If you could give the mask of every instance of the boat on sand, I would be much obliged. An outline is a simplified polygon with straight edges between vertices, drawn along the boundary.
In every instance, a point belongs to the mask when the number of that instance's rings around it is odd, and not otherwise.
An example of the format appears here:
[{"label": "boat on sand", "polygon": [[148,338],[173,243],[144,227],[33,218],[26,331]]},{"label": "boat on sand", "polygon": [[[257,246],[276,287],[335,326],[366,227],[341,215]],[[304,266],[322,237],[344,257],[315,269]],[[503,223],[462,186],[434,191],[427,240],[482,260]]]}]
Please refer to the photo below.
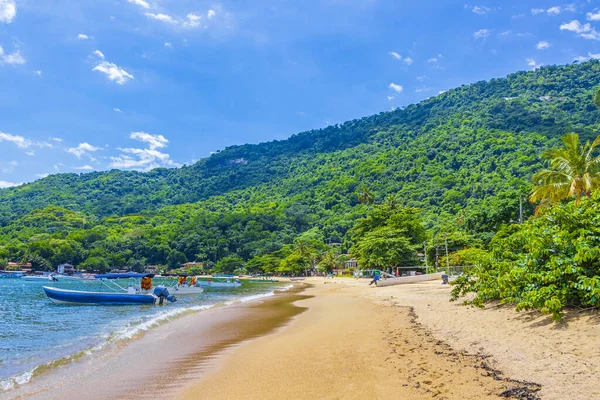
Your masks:
[{"label": "boat on sand", "polygon": [[428,274],[405,276],[385,279],[377,281],[377,287],[381,287],[397,285],[415,283],[423,282],[441,279],[445,272],[440,272],[436,273]]}]

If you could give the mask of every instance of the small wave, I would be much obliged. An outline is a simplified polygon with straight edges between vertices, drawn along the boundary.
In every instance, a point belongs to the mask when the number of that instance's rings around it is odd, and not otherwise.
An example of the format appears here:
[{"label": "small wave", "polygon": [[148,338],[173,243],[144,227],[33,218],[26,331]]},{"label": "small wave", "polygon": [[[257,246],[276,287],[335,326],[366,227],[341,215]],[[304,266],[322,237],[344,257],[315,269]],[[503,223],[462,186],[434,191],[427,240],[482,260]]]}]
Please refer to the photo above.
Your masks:
[{"label": "small wave", "polygon": [[100,351],[110,345],[134,339],[151,329],[155,328],[175,318],[188,314],[208,310],[220,306],[226,306],[238,303],[245,303],[271,297],[278,292],[286,291],[294,287],[294,285],[288,285],[269,292],[246,296],[237,299],[224,302],[207,305],[193,306],[175,309],[163,312],[145,321],[130,324],[109,334],[104,336],[105,340],[99,344],[76,353],[46,363],[40,364],[33,368],[23,373],[0,380],[0,390],[5,392],[27,383],[34,377],[59,367],[73,362],[84,356],[89,356],[96,352]]}]

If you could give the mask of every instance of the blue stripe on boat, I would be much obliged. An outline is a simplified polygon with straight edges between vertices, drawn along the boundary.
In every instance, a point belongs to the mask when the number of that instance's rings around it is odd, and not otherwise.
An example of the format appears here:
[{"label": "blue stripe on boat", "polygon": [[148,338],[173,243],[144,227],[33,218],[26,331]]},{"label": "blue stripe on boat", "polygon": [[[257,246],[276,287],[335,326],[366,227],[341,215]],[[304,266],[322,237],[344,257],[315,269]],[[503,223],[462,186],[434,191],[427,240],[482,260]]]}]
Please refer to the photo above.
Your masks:
[{"label": "blue stripe on boat", "polygon": [[149,294],[134,294],[122,293],[94,292],[80,291],[60,289],[44,286],[43,289],[46,294],[52,301],[77,304],[95,304],[116,305],[139,304],[154,304],[155,297]]}]

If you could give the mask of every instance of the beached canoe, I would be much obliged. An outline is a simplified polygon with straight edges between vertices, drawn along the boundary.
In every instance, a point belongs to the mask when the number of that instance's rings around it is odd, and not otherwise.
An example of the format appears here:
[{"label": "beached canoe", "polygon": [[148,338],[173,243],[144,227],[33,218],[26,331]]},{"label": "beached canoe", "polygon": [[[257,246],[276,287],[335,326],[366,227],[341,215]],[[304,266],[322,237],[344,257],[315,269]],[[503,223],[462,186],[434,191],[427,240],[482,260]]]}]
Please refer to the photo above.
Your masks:
[{"label": "beached canoe", "polygon": [[442,279],[442,275],[446,272],[440,272],[438,273],[428,274],[409,276],[405,276],[394,278],[387,279],[378,281],[377,284],[378,287],[382,287],[389,286],[405,284],[424,282],[429,281]]}]

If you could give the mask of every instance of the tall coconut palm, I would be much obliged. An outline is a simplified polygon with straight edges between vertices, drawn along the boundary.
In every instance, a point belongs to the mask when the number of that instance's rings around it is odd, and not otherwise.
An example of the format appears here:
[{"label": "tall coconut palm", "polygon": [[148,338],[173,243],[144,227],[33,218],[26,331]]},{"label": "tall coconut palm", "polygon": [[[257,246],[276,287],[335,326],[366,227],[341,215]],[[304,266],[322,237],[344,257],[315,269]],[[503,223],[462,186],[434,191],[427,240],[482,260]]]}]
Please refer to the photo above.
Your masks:
[{"label": "tall coconut palm", "polygon": [[582,196],[588,196],[592,191],[600,186],[600,157],[595,155],[596,148],[600,143],[600,136],[591,143],[587,142],[581,145],[578,134],[570,133],[560,138],[564,144],[564,148],[547,151],[542,156],[550,162],[550,169],[541,170],[532,177],[532,181],[535,186],[530,196],[530,202],[536,202],[540,201],[543,206],[566,199],[575,198],[578,202]]},{"label": "tall coconut palm", "polygon": [[366,184],[363,184],[359,190],[358,197],[360,203],[365,204],[370,204],[374,202],[374,196],[372,191],[368,188]]}]

